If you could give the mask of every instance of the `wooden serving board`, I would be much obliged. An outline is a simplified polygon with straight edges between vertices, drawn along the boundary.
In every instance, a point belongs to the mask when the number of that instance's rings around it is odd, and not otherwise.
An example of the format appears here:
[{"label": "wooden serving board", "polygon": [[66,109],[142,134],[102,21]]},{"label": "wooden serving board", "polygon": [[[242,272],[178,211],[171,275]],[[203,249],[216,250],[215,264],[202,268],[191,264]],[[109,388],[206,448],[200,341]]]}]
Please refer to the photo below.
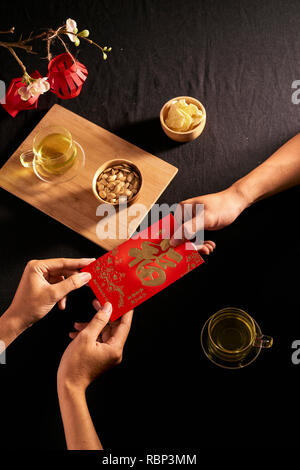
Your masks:
[{"label": "wooden serving board", "polygon": [[[27,202],[97,244],[108,250],[113,248],[132,235],[145,216],[176,174],[177,168],[118,137],[106,130],[59,105],[55,104],[48,112],[0,170],[0,186],[6,190]],[[43,128],[52,125],[60,125],[67,128],[71,133],[73,137],[84,149],[86,160],[85,166],[73,180],[55,185],[43,182],[36,176],[32,169],[22,167],[19,157],[22,152],[31,148],[34,136]],[[137,201],[126,209],[127,214],[121,211],[110,217],[110,223],[107,227],[107,239],[99,239],[96,232],[96,228],[101,217],[96,215],[96,210],[100,203],[95,197],[92,190],[92,182],[94,174],[100,165],[114,158],[122,158],[130,160],[137,165],[143,175],[143,187]],[[117,233],[126,234],[121,238],[114,238],[114,232],[111,228],[115,219],[117,226]],[[129,216],[136,208],[138,214]]]}]

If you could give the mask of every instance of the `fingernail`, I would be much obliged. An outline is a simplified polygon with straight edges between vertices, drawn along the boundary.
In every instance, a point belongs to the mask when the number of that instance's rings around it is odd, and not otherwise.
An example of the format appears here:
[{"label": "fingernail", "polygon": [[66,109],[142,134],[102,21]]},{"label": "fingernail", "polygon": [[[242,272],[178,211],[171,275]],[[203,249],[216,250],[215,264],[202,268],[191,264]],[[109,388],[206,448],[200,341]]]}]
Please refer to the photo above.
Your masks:
[{"label": "fingernail", "polygon": [[106,302],[102,308],[102,312],[103,311],[108,314],[111,314],[112,312],[112,304],[108,302]]},{"label": "fingernail", "polygon": [[175,247],[179,245],[180,244],[180,240],[179,239],[171,238],[170,242],[170,246]]},{"label": "fingernail", "polygon": [[96,298],[93,302],[94,307],[96,310],[100,310],[101,308],[101,304]]},{"label": "fingernail", "polygon": [[96,260],[96,258],[82,258],[82,261],[85,262],[92,262]]},{"label": "fingernail", "polygon": [[78,274],[78,276],[82,282],[83,282],[87,283],[91,278],[92,277],[90,273],[86,272],[82,272]]},{"label": "fingernail", "polygon": [[174,238],[171,238],[169,244],[170,242],[170,246],[175,246],[174,243],[175,243]]}]

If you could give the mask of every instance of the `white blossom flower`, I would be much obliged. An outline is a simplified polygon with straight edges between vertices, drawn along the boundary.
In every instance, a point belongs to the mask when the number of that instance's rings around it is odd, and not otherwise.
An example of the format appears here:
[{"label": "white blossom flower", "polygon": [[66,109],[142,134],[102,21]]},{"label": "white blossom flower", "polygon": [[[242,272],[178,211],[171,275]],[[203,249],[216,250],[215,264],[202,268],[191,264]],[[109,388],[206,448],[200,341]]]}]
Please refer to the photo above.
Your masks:
[{"label": "white blossom flower", "polygon": [[77,25],[76,21],[70,18],[66,20],[66,28],[67,32],[74,33],[72,34],[67,34],[69,38],[72,42],[75,42],[77,38],[75,35],[78,32]]},{"label": "white blossom flower", "polygon": [[39,78],[35,80],[27,86],[19,88],[18,92],[20,96],[23,101],[27,101],[32,97],[36,97],[46,92],[50,89],[50,85],[47,77],[43,77],[45,78]]},{"label": "white blossom flower", "polygon": [[50,85],[47,77],[43,77],[45,78],[39,78],[34,81],[30,86],[29,84],[30,90],[30,92],[32,96],[36,96],[42,94],[46,92],[50,89]]},{"label": "white blossom flower", "polygon": [[31,94],[28,88],[28,87],[25,87],[25,86],[18,89],[18,93],[23,101],[27,101],[31,98]]}]

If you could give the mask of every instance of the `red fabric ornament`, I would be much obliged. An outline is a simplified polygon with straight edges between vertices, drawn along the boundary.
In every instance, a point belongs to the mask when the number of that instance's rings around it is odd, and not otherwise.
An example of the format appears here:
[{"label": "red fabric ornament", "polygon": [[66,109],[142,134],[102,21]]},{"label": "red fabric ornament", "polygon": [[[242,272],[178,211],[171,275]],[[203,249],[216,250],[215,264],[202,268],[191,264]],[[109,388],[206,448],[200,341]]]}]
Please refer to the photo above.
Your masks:
[{"label": "red fabric ornament", "polygon": [[85,66],[73,58],[72,54],[64,53],[57,56],[50,61],[48,67],[49,70],[48,75],[48,79],[50,86],[50,90],[62,99],[69,99],[78,96],[81,91],[83,84],[87,77],[88,72]]},{"label": "red fabric ornament", "polygon": [[[22,100],[18,92],[19,88],[26,86],[22,77],[12,79],[12,80],[6,93],[5,103],[2,103],[2,105],[7,112],[13,117],[17,115],[19,111],[23,110],[36,109],[39,96],[33,97],[26,101]],[[36,79],[42,77],[38,71],[34,71],[30,76]]]}]

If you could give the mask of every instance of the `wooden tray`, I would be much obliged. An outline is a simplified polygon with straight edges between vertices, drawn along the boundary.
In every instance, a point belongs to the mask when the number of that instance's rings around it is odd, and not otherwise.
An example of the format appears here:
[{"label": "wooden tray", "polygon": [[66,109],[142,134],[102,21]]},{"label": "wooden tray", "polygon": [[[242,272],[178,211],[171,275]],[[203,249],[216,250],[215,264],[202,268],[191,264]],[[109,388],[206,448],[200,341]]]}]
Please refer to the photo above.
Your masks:
[{"label": "wooden tray", "polygon": [[[132,211],[134,207],[140,209],[136,217],[128,217],[128,223],[124,228],[124,211],[118,212],[113,217],[117,224],[117,234],[120,224],[123,233],[130,237],[145,216],[176,174],[177,168],[118,137],[97,125],[60,106],[55,104],[48,112],[0,170],[0,186],[15,195],[92,241],[106,249],[109,250],[120,244],[127,237],[115,239],[108,229],[108,236],[113,238],[99,239],[96,233],[96,226],[100,219],[96,214],[96,210],[99,204],[92,191],[92,182],[93,176],[98,167],[108,160],[116,158],[124,158],[132,161],[138,166],[143,175],[143,187],[138,200],[125,210]],[[66,127],[71,133],[73,137],[84,149],[86,158],[86,164],[82,170],[73,180],[56,185],[46,183],[38,179],[32,169],[22,167],[19,157],[22,152],[31,148],[33,139],[37,132],[47,126],[56,124]]]}]

